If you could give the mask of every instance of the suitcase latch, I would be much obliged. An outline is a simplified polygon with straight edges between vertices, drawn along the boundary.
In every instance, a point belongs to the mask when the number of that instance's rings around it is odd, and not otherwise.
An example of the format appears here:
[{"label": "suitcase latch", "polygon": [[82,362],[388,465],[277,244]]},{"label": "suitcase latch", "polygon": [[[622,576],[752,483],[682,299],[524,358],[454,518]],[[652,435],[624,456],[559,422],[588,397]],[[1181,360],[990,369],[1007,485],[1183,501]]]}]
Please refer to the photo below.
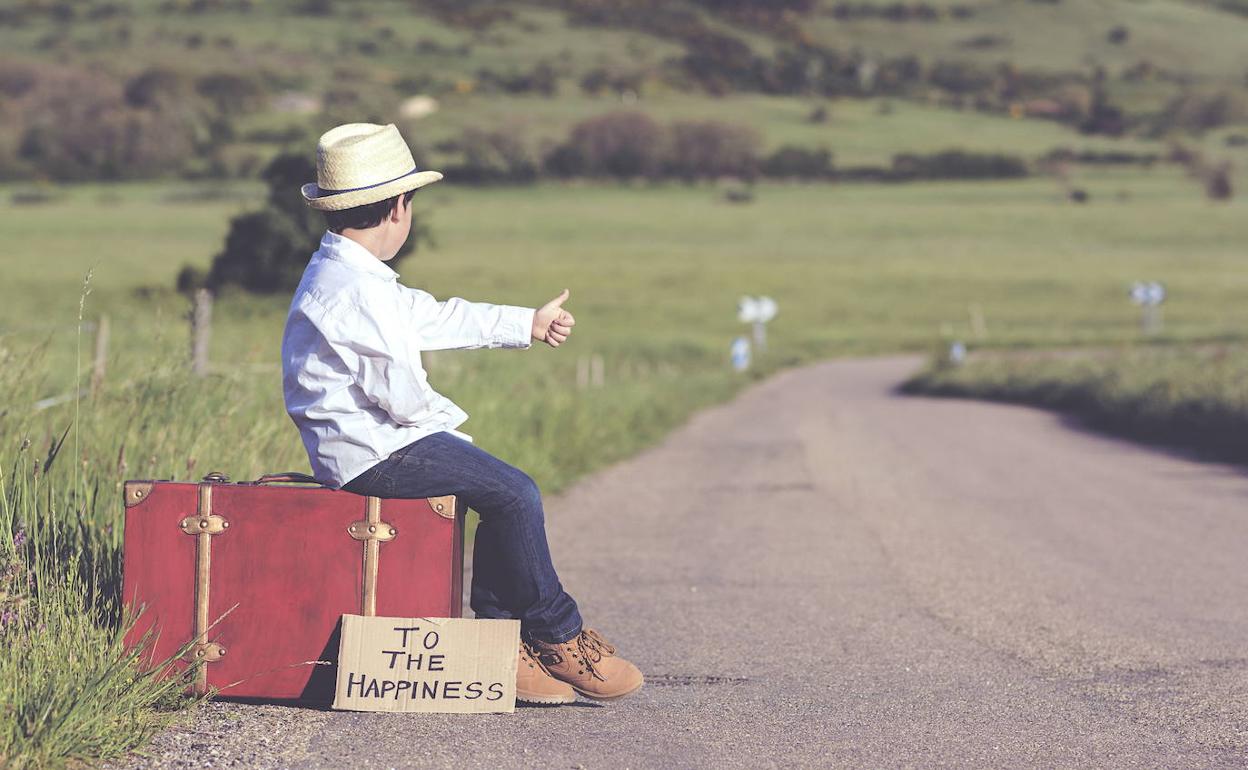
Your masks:
[{"label": "suitcase latch", "polygon": [[196,662],[213,662],[221,659],[226,653],[225,647],[218,643],[212,642],[205,642],[193,645],[188,651],[186,656],[189,661]]},{"label": "suitcase latch", "polygon": [[211,514],[205,515],[199,515],[186,517],[180,521],[179,525],[184,533],[191,535],[197,535],[201,534],[214,535],[221,533],[230,526],[229,521],[219,515]]},{"label": "suitcase latch", "polygon": [[349,534],[355,539],[361,541],[375,540],[381,542],[387,542],[393,539],[397,534],[397,530],[388,524],[380,521],[373,523],[367,520],[353,522],[348,528]]}]

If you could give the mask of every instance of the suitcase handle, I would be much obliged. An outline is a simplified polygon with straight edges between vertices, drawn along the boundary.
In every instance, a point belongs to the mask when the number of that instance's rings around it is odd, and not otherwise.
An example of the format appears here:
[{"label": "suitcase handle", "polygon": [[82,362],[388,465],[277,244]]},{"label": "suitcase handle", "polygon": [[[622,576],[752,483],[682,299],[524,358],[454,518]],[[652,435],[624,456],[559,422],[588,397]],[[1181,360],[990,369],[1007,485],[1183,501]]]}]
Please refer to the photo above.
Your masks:
[{"label": "suitcase handle", "polygon": [[313,484],[324,487],[327,486],[309,475],[297,472],[282,472],[284,473],[265,474],[252,483],[259,485],[275,483],[284,483]]}]

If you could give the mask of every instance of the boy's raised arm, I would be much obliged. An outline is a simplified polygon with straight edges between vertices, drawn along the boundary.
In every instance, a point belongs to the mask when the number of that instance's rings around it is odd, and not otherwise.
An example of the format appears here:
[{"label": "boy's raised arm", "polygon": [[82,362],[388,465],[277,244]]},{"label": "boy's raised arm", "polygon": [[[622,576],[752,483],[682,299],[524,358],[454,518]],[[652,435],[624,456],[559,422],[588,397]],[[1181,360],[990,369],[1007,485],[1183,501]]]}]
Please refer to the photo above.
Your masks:
[{"label": "boy's raised arm", "polygon": [[408,330],[419,337],[421,349],[432,350],[505,347],[510,348],[527,348],[532,344],[531,330],[535,309],[470,301],[457,297],[440,302],[427,292],[407,287],[405,295],[410,302],[410,317],[407,321]]},{"label": "boy's raised arm", "polygon": [[406,288],[406,296],[411,302],[411,316],[407,327],[419,337],[421,350],[480,348],[528,348],[536,338],[556,347],[566,339],[574,322],[572,315],[560,307],[569,294],[567,290],[540,309],[469,301],[456,297],[441,302],[423,290]]}]

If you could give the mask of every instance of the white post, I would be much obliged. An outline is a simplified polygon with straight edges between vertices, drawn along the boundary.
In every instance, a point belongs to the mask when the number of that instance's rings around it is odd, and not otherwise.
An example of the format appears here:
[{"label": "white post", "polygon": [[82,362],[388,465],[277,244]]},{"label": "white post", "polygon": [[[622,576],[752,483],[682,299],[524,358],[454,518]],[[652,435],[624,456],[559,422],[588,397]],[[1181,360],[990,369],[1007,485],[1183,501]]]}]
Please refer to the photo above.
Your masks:
[{"label": "white post", "polygon": [[90,390],[94,394],[101,385],[106,374],[107,360],[107,350],[109,342],[110,326],[109,316],[103,314],[98,320],[96,332],[94,352],[93,369]]}]

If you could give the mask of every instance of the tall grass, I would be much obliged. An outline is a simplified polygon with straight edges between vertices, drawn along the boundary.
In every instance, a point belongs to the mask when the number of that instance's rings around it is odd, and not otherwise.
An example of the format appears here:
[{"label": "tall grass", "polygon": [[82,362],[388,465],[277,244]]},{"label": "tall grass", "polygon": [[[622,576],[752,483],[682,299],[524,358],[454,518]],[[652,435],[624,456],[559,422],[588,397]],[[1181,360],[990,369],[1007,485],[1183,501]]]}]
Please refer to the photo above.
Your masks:
[{"label": "tall grass", "polygon": [[[0,463],[0,645],[0,766],[16,768],[57,766],[69,761],[108,757],[133,749],[166,723],[184,702],[178,698],[187,681],[166,664],[139,667],[137,649],[127,649],[123,642],[130,618],[120,605],[119,521],[107,513],[108,501],[100,498],[102,480],[80,454],[79,431],[73,423],[38,452],[22,417],[28,415],[34,368],[15,366],[11,356],[0,356],[0,392],[8,397],[0,416]],[[80,417],[80,405],[75,398],[72,414]],[[73,432],[72,451],[66,451],[66,440]]]},{"label": "tall grass", "polygon": [[62,456],[58,450],[43,458],[34,457],[25,441],[0,484],[0,668],[0,766],[18,768],[55,766],[70,760],[85,760],[116,755],[137,747],[176,714],[185,680],[179,675],[164,676],[164,665],[144,672],[137,664],[137,651],[127,650],[122,642],[126,627],[116,602],[117,557],[75,507],[80,501],[51,466]]}]

